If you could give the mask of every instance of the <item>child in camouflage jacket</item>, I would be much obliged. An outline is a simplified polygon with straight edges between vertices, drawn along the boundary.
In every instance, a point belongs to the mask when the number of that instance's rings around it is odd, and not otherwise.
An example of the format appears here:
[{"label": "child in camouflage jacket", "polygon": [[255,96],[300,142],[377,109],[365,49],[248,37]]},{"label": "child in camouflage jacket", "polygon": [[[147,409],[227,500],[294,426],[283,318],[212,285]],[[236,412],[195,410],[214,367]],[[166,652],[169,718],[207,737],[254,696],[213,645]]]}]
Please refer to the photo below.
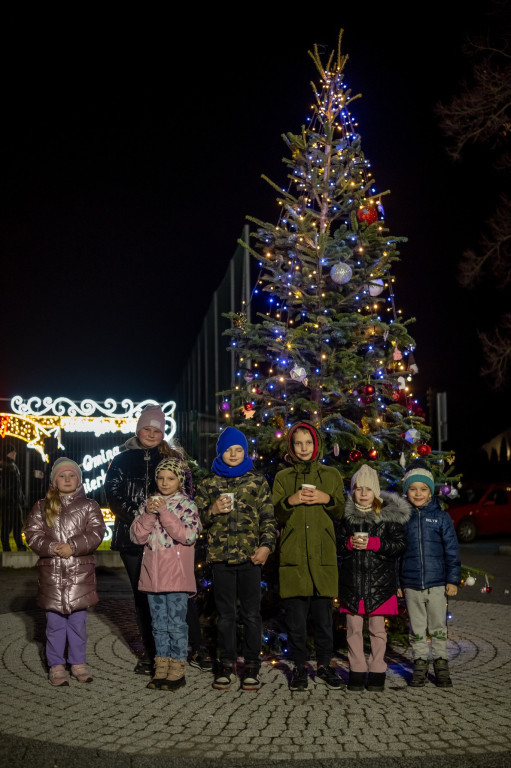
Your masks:
[{"label": "child in camouflage jacket", "polygon": [[270,488],[265,478],[253,471],[253,463],[249,457],[246,437],[237,429],[227,426],[217,441],[217,456],[212,463],[212,472],[198,485],[195,499],[207,537],[207,562],[212,564],[213,591],[218,614],[217,637],[219,664],[213,685],[216,690],[228,689],[236,679],[237,640],[236,635],[237,603],[239,599],[239,611],[244,630],[243,639],[244,670],[242,678],[242,689],[255,691],[260,687],[259,672],[262,633],[261,604],[261,570],[269,555],[275,549],[276,531]]}]

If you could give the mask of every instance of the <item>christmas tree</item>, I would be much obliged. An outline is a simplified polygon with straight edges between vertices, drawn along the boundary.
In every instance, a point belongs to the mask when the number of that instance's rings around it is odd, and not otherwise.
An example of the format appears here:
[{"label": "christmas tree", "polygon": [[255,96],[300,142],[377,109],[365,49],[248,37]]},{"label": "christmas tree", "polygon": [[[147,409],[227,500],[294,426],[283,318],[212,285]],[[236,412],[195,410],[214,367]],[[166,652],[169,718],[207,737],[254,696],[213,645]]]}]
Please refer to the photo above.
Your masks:
[{"label": "christmas tree", "polygon": [[255,305],[264,295],[265,301],[253,323],[243,314],[231,314],[230,346],[237,354],[237,381],[231,390],[222,392],[220,406],[227,424],[235,424],[246,433],[257,467],[271,478],[282,464],[287,447],[286,432],[297,418],[312,421],[324,434],[325,462],[336,464],[347,479],[364,463],[370,461],[382,478],[382,487],[391,488],[403,478],[404,468],[418,455],[425,457],[444,494],[455,493],[452,454],[432,452],[428,443],[430,432],[421,406],[413,396],[411,382],[418,369],[414,359],[415,343],[408,329],[414,318],[405,320],[396,305],[392,268],[400,255],[398,248],[407,238],[390,234],[385,222],[383,202],[389,191],[377,191],[350,106],[360,95],[352,95],[343,78],[348,57],[341,53],[342,30],[337,49],[324,64],[316,46],[309,52],[318,74],[318,83],[313,83],[314,102],[310,119],[299,132],[282,135],[287,148],[287,185],[283,187],[263,176],[278,194],[279,216],[275,225],[250,216],[252,244],[242,243],[258,261],[259,273],[252,301]]}]

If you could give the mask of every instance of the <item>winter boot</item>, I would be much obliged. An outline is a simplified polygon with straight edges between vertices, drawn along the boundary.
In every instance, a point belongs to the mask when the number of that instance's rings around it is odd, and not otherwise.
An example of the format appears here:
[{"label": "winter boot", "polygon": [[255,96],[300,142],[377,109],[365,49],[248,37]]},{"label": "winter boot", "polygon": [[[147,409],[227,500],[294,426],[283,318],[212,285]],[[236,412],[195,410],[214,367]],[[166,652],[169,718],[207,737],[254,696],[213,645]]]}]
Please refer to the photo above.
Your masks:
[{"label": "winter boot", "polygon": [[385,672],[381,673],[369,672],[367,680],[367,690],[371,692],[383,691],[385,686],[385,680],[386,676]]},{"label": "winter boot", "polygon": [[151,681],[147,685],[146,687],[152,689],[161,689],[163,683],[166,683],[167,674],[170,660],[170,658],[164,657],[155,657],[155,666],[154,675]]},{"label": "winter boot", "polygon": [[164,680],[161,686],[162,690],[174,691],[186,684],[185,673],[186,660],[177,660],[170,657],[169,662],[166,680]]},{"label": "winter boot", "polygon": [[452,681],[449,674],[448,661],[440,658],[433,661],[436,683],[437,687],[452,687]]},{"label": "winter boot", "polygon": [[365,690],[366,672],[354,672],[350,670],[348,679],[347,690],[353,692],[360,692]]},{"label": "winter boot", "polygon": [[427,660],[421,659],[417,659],[414,663],[414,669],[412,678],[408,684],[412,687],[423,687],[426,681],[429,663]]}]

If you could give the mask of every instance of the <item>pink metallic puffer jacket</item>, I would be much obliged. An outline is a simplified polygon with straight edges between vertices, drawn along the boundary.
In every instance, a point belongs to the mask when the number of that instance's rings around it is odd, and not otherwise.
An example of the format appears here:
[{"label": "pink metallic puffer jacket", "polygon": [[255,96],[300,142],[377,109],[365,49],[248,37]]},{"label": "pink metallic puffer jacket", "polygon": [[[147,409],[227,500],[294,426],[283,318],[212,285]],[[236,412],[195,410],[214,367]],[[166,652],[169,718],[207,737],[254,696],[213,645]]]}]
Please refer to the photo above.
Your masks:
[{"label": "pink metallic puffer jacket", "polygon": [[133,542],[144,546],[138,590],[149,592],[186,592],[192,595],[196,593],[196,583],[194,567],[195,542],[203,528],[195,502],[180,491],[173,495],[166,498],[167,505],[157,515],[147,512],[144,503],[131,525],[130,535]]},{"label": "pink metallic puffer jacket", "polygon": [[[98,602],[96,583],[94,552],[102,541],[106,528],[99,505],[94,500],[87,498],[82,484],[73,494],[61,496],[61,511],[52,527],[48,527],[46,523],[44,499],[37,501],[29,514],[25,528],[25,534],[28,546],[40,556],[37,564],[39,571],[38,605],[44,609],[64,614],[88,608]],[[68,543],[75,552],[68,559],[53,554],[53,546],[58,543]]]}]

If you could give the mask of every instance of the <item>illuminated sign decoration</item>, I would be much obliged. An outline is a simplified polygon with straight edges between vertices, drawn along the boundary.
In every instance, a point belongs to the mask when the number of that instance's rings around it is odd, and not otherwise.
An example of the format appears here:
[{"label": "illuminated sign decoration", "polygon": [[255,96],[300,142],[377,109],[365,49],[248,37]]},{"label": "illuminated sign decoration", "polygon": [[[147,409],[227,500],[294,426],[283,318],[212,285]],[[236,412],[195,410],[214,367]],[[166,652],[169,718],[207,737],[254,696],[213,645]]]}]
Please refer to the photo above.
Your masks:
[{"label": "illuminated sign decoration", "polygon": [[[50,461],[45,451],[45,439],[53,437],[57,440],[59,449],[65,449],[62,439],[62,432],[93,432],[96,437],[110,433],[134,434],[141,411],[148,405],[160,405],[157,401],[149,399],[139,403],[126,399],[119,403],[111,398],[99,403],[89,398],[77,403],[65,397],[53,398],[32,397],[25,402],[21,396],[14,396],[11,401],[12,413],[0,413],[0,433],[2,437],[11,436],[25,441],[28,447],[37,450],[45,462]],[[166,421],[165,440],[171,440],[176,432],[176,423],[174,417],[176,405],[175,401],[169,401],[161,405]],[[87,456],[83,459],[92,462],[91,469],[108,462],[112,459]],[[103,474],[90,482],[92,490],[102,485],[104,481]],[[110,450],[100,452],[107,457]],[[94,464],[95,459],[101,463]],[[116,449],[112,449],[112,457]],[[98,484],[93,488],[92,483]]]}]

